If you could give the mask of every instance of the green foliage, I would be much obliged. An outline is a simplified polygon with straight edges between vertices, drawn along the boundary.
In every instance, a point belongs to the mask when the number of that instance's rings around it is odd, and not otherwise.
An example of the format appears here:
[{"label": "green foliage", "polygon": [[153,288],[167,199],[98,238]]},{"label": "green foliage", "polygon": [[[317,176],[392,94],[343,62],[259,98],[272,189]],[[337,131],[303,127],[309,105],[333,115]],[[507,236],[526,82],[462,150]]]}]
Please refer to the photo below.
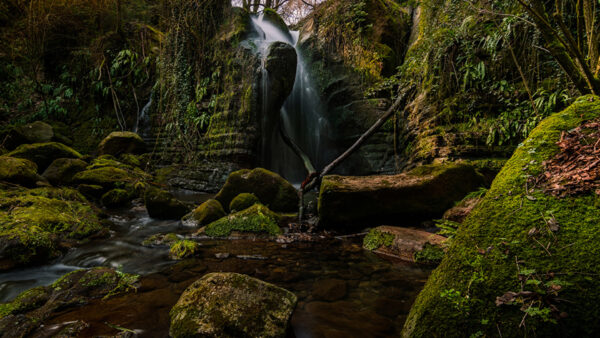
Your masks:
[{"label": "green foliage", "polygon": [[392,245],[394,239],[394,235],[389,233],[383,232],[376,229],[373,229],[364,237],[363,242],[363,247],[368,250],[376,250],[382,246],[386,246],[388,247]]}]

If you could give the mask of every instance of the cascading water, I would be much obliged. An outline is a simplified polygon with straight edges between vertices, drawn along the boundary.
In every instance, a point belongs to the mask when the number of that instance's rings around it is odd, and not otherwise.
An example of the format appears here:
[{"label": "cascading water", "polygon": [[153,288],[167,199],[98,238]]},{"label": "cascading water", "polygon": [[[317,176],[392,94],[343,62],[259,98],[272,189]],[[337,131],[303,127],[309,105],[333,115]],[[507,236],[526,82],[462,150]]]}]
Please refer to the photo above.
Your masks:
[{"label": "cascading water", "polygon": [[[252,18],[253,25],[259,33],[259,53],[263,56],[262,79],[261,85],[264,103],[268,99],[268,76],[264,63],[268,46],[272,43],[278,41],[285,42],[295,47],[298,59],[295,80],[292,91],[281,109],[281,120],[288,135],[308,156],[317,170],[326,165],[335,155],[326,135],[328,125],[319,93],[310,76],[309,67],[298,46],[299,32],[293,31],[288,34],[261,16]],[[287,179],[294,183],[302,182],[306,176],[303,163],[282,139],[278,130],[274,130],[271,135],[263,135],[262,160],[261,165],[280,174]],[[262,116],[268,116],[264,110]]]}]

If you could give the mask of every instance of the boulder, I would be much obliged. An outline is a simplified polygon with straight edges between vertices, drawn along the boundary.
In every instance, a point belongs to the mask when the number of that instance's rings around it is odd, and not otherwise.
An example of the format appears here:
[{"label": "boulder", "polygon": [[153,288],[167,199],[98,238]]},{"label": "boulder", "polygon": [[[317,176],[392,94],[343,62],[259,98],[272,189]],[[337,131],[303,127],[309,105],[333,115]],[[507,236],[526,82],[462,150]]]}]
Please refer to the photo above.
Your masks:
[{"label": "boulder", "polygon": [[29,187],[34,187],[37,182],[44,179],[37,174],[37,165],[29,160],[4,156],[0,156],[0,181],[18,184]]},{"label": "boulder", "polygon": [[[403,337],[462,336],[497,336],[500,329],[503,337],[530,336],[550,337],[577,336],[597,336],[600,332],[600,323],[596,319],[600,317],[600,279],[594,277],[600,274],[600,211],[600,197],[595,190],[557,197],[545,187],[547,164],[556,158],[564,158],[570,155],[561,151],[557,143],[572,130],[589,121],[596,121],[590,132],[597,133],[597,123],[600,118],[600,97],[585,96],[578,99],[570,107],[543,120],[517,149],[493,182],[489,190],[460,227],[439,267],[434,271],[413,305],[403,329]],[[594,145],[597,140],[582,138],[582,145]],[[596,158],[582,158],[593,165]],[[594,182],[580,180],[583,187]],[[598,168],[591,166],[588,172],[592,172]]]},{"label": "boulder", "polygon": [[363,247],[368,250],[387,256],[393,257],[404,261],[428,264],[436,264],[440,262],[444,254],[446,238],[442,236],[419,230],[407,228],[387,226],[380,226],[370,230],[363,240]]},{"label": "boulder", "polygon": [[7,149],[12,150],[22,144],[41,143],[52,142],[54,135],[53,127],[41,121],[37,121],[32,123],[15,127],[11,127],[3,134],[3,144]]},{"label": "boulder", "polygon": [[188,206],[175,198],[170,192],[154,187],[148,187],[145,192],[144,199],[147,210],[150,217],[160,219],[180,219],[189,212]]},{"label": "boulder", "polygon": [[243,210],[248,208],[254,205],[255,204],[260,203],[260,201],[254,194],[248,193],[242,193],[235,197],[231,202],[229,206],[229,210],[232,212],[235,212]]},{"label": "boulder", "polygon": [[206,225],[226,216],[226,214],[222,206],[218,200],[210,199],[203,203],[195,209],[189,214],[184,217],[183,221],[194,223],[192,224],[196,226],[201,225],[201,226]]},{"label": "boulder", "polygon": [[191,337],[285,337],[288,323],[297,301],[297,297],[292,293],[276,286],[245,275],[234,273],[210,273],[195,282],[186,289],[170,312],[171,321],[170,334],[173,338]]},{"label": "boulder", "polygon": [[101,142],[98,147],[98,153],[101,155],[107,154],[115,156],[125,153],[142,154],[145,150],[145,144],[142,138],[138,134],[131,132],[112,132],[105,138]]},{"label": "boulder", "polygon": [[228,236],[233,232],[247,233],[269,235],[273,236],[281,233],[278,223],[281,217],[262,204],[256,204],[251,207],[242,211],[234,213],[209,224],[199,232],[212,237],[224,237]]},{"label": "boulder", "polygon": [[180,239],[177,234],[173,233],[169,233],[167,234],[156,234],[152,235],[145,239],[142,243],[143,246],[169,246],[169,247],[176,242],[178,242]]},{"label": "boulder", "polygon": [[43,172],[54,160],[61,158],[70,158],[81,159],[83,156],[71,148],[61,143],[53,142],[48,143],[22,144],[14,150],[5,155],[9,156],[27,159],[37,164],[39,172]]},{"label": "boulder", "polygon": [[321,186],[318,205],[320,222],[327,227],[345,228],[354,226],[362,228],[383,223],[394,224],[418,223],[422,221],[439,217],[457,201],[459,201],[466,195],[484,184],[483,177],[469,164],[451,164],[426,165],[399,175],[382,175],[362,177],[356,177],[332,175],[324,177]]},{"label": "boulder", "polygon": [[102,195],[101,200],[102,205],[108,208],[117,208],[126,206],[130,203],[131,195],[127,190],[121,189],[113,189]]},{"label": "boulder", "polygon": [[73,176],[72,182],[76,184],[102,186],[105,192],[111,189],[133,183],[144,177],[137,176],[132,172],[120,168],[112,167],[101,167],[94,169],[90,169],[80,172]]},{"label": "boulder", "polygon": [[277,174],[262,168],[256,168],[252,170],[244,169],[231,173],[227,179],[226,183],[215,197],[223,206],[228,208],[232,200],[241,193],[252,193],[265,205],[270,209],[277,212],[290,212],[297,211],[299,200],[297,191],[289,182]]},{"label": "boulder", "polygon": [[42,176],[46,178],[51,184],[56,185],[68,185],[72,182],[73,176],[80,172],[85,170],[88,165],[85,161],[79,159],[67,158],[60,158],[53,161],[43,173]]}]

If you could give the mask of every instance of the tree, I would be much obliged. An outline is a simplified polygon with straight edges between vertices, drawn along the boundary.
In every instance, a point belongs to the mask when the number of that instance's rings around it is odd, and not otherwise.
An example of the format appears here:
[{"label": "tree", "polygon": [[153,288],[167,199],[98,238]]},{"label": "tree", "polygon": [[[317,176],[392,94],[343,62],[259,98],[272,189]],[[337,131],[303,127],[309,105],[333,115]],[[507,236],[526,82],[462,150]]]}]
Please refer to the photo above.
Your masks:
[{"label": "tree", "polygon": [[600,96],[600,41],[599,37],[600,27],[599,9],[596,0],[555,0],[554,3],[541,0],[517,0],[531,17],[546,42],[546,47],[550,53],[557,61],[578,90],[583,94],[592,93]]}]

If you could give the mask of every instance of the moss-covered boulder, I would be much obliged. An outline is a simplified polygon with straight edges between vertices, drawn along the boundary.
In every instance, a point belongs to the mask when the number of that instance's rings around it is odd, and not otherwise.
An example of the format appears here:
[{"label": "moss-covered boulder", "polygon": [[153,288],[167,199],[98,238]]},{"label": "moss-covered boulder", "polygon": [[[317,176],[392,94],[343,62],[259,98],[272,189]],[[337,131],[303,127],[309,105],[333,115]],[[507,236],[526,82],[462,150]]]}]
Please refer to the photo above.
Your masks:
[{"label": "moss-covered boulder", "polygon": [[179,260],[187,258],[192,256],[198,253],[200,246],[197,242],[189,240],[178,240],[178,241],[171,243],[169,253],[169,258],[173,260]]},{"label": "moss-covered boulder", "polygon": [[464,196],[484,184],[483,178],[471,165],[448,163],[450,164],[428,165],[416,168],[406,173],[395,175],[384,175],[361,177],[342,176],[334,175],[324,177],[321,186],[318,204],[320,221],[327,227],[334,227],[345,228],[353,226],[363,227],[385,223],[395,225],[400,223],[404,225],[410,222],[417,223],[421,221],[439,217],[457,201],[461,200]]},{"label": "moss-covered boulder", "polygon": [[37,164],[39,172],[43,172],[54,160],[61,158],[70,158],[81,159],[83,156],[71,148],[61,143],[53,142],[46,143],[24,144],[5,155],[19,158],[23,158],[31,161]]},{"label": "moss-covered boulder", "polygon": [[210,199],[203,203],[195,209],[189,214],[184,217],[183,221],[191,223],[195,226],[202,225],[206,225],[226,216],[226,214],[220,202],[214,199]]},{"label": "moss-covered boulder", "polygon": [[225,184],[215,198],[225,207],[229,207],[232,200],[241,193],[252,193],[264,204],[274,211],[279,212],[292,212],[297,210],[299,201],[298,194],[295,188],[286,180],[277,174],[262,168],[256,168],[252,170],[245,169],[234,172],[230,174]]},{"label": "moss-covered boulder", "polygon": [[170,334],[173,338],[192,337],[285,337],[289,320],[297,302],[297,298],[293,293],[273,285],[248,276],[234,273],[210,273],[195,282],[187,288],[170,312],[171,319]]},{"label": "moss-covered boulder", "polygon": [[444,244],[448,238],[427,232],[408,228],[385,226],[381,226],[370,230],[363,240],[363,247],[376,253],[396,258],[410,262],[415,262],[427,264],[436,264],[440,262],[444,254]]},{"label": "moss-covered boulder", "polygon": [[86,304],[95,299],[106,299],[119,294],[134,292],[137,288],[138,276],[115,271],[114,269],[100,267],[87,270],[79,270],[71,272],[57,280],[52,285],[33,288],[18,295],[13,301],[6,303],[0,303],[0,331],[4,337],[19,337],[34,336],[37,330],[43,330],[42,322],[53,315],[65,310]]},{"label": "moss-covered boulder", "polygon": [[0,200],[0,270],[5,270],[15,267],[43,263],[57,257],[61,251],[78,244],[91,237],[100,235],[106,230],[99,218],[97,213],[81,194],[72,189],[40,188],[29,190],[18,188],[1,187]]},{"label": "moss-covered boulder", "polygon": [[0,156],[0,181],[18,184],[29,187],[35,186],[37,182],[44,179],[37,174],[37,165],[29,160],[4,156]]},{"label": "moss-covered boulder", "polygon": [[145,144],[142,138],[138,134],[131,132],[111,132],[106,138],[102,140],[98,147],[98,153],[101,155],[107,154],[115,156],[125,153],[142,154],[145,150]]},{"label": "moss-covered boulder", "polygon": [[144,196],[144,201],[150,217],[160,219],[180,219],[189,212],[188,206],[174,197],[170,192],[151,186],[146,189]]},{"label": "moss-covered boulder", "polygon": [[129,191],[122,189],[113,189],[102,195],[101,200],[102,205],[108,208],[116,208],[123,207],[128,205],[132,197]]},{"label": "moss-covered boulder", "polygon": [[111,189],[120,187],[135,183],[144,178],[137,176],[133,173],[124,169],[113,167],[102,167],[94,169],[89,169],[78,173],[73,177],[72,182],[76,184],[91,185],[100,186],[107,191]]},{"label": "moss-covered boulder", "polygon": [[14,149],[18,146],[23,144],[40,143],[44,143],[52,141],[54,137],[53,127],[46,123],[39,121],[28,124],[19,126],[12,126],[1,135],[3,140],[3,145],[10,150]]},{"label": "moss-covered boulder", "polygon": [[280,219],[279,215],[270,210],[265,206],[260,204],[256,204],[249,208],[222,218],[208,225],[200,230],[201,233],[213,237],[222,237],[229,236],[232,232],[247,233],[262,235],[269,235],[273,236],[281,233],[278,223]]},{"label": "moss-covered boulder", "polygon": [[[597,277],[600,273],[600,198],[595,191],[560,198],[547,194],[537,178],[544,172],[544,163],[559,155],[560,149],[557,144],[563,133],[580,126],[583,122],[600,119],[600,97],[586,96],[579,99],[570,107],[545,119],[518,148],[494,181],[489,191],[460,227],[439,267],[434,271],[413,306],[403,329],[404,337],[461,336],[498,336],[499,329],[503,337],[530,336],[558,337],[563,336],[597,336],[600,331],[600,306],[600,281]],[[587,144],[594,144],[598,140],[583,140]]]},{"label": "moss-covered boulder", "polygon": [[88,165],[88,163],[80,159],[66,158],[60,158],[53,161],[43,173],[42,176],[46,178],[51,184],[56,185],[68,185],[72,182],[73,176],[80,172],[85,170]]},{"label": "moss-covered boulder", "polygon": [[243,210],[248,208],[254,205],[255,204],[260,203],[260,201],[254,194],[250,193],[242,193],[235,197],[231,202],[229,206],[229,210],[232,212],[235,212]]}]

